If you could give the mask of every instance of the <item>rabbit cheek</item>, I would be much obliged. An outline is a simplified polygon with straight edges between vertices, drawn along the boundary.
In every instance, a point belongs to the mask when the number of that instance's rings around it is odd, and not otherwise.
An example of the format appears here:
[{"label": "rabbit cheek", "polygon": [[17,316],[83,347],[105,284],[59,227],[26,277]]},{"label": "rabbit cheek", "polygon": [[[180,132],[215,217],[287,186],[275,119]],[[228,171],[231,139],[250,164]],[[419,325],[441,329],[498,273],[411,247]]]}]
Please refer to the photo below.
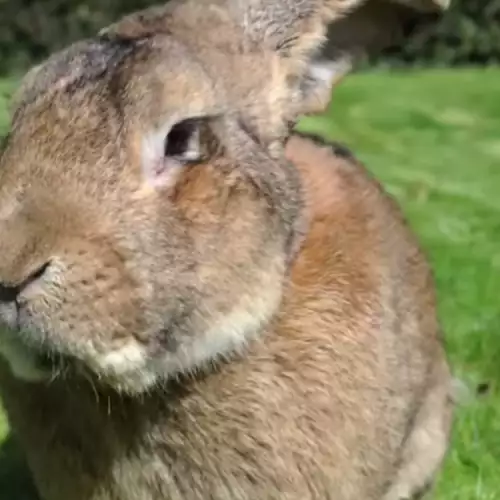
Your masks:
[{"label": "rabbit cheek", "polygon": [[135,390],[151,382],[140,375],[147,361],[144,344],[135,334],[149,330],[143,315],[144,292],[128,275],[122,264],[114,259],[111,252],[98,255],[83,250],[71,255],[66,255],[63,260],[53,259],[52,272],[54,280],[45,286],[43,291],[30,297],[19,310],[18,321],[27,345],[49,352],[64,360],[65,364],[77,369],[82,366],[103,381],[108,381],[119,388],[131,386]]},{"label": "rabbit cheek", "polygon": [[85,299],[85,304],[81,297],[75,294],[68,298],[68,306],[66,310],[62,310],[59,318],[55,318],[55,327],[60,331],[56,341],[67,354],[81,361],[100,378],[114,385],[132,386],[136,388],[144,385],[139,379],[147,361],[145,348],[139,340],[133,334],[144,329],[137,311],[137,304],[126,290],[114,291],[110,291],[108,296],[102,296],[98,293]]},{"label": "rabbit cheek", "polygon": [[[46,347],[68,359],[77,370],[83,367],[86,372],[90,371],[100,381],[121,391],[132,392],[140,392],[153,383],[150,375],[146,374],[147,356],[146,347],[132,334],[141,327],[133,326],[134,321],[130,318],[134,305],[126,302],[112,308],[107,300],[100,304],[91,300],[86,304],[75,296],[68,296],[65,304],[58,312],[46,313],[38,312],[38,316],[33,318],[33,323],[37,323],[47,333],[44,339]],[[124,311],[123,318],[119,314],[120,310]]]}]

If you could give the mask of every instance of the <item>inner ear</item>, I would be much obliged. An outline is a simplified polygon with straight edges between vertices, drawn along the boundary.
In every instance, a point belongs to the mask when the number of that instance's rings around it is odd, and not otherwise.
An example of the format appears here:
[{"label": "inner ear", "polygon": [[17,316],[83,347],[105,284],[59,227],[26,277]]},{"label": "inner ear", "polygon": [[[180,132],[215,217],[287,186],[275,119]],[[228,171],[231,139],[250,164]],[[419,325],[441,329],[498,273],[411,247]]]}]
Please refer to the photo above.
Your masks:
[{"label": "inner ear", "polygon": [[353,68],[353,58],[348,54],[341,54],[335,60],[329,61],[314,60],[308,65],[308,69],[300,82],[298,109],[298,114],[305,115],[323,112],[329,104],[331,97],[333,88],[341,82],[345,76],[349,74]]},{"label": "inner ear", "polygon": [[289,128],[294,127],[301,116],[319,113],[323,113],[327,108],[332,97],[332,90],[353,70],[354,64],[354,60],[351,54],[343,53],[339,53],[335,59],[330,61],[320,60],[310,60],[303,75],[292,84],[291,92],[291,96],[285,118],[288,124]]}]

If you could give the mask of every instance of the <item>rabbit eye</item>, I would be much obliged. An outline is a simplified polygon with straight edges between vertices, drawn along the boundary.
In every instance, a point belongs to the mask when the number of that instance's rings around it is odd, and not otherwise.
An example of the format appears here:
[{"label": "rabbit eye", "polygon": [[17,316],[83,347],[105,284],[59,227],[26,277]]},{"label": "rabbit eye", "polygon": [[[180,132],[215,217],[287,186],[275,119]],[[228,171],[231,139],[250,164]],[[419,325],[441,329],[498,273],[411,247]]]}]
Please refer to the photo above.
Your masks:
[{"label": "rabbit eye", "polygon": [[164,155],[168,158],[174,158],[182,162],[191,162],[199,160],[200,156],[199,139],[200,124],[198,119],[188,119],[178,123],[172,127],[165,140],[164,149]]},{"label": "rabbit eye", "polygon": [[201,128],[203,124],[203,118],[190,118],[178,122],[173,126],[169,125],[168,132],[164,129],[145,135],[142,146],[142,171],[145,181],[156,188],[160,189],[173,186],[183,166],[201,162],[203,155],[200,141],[201,135]]}]

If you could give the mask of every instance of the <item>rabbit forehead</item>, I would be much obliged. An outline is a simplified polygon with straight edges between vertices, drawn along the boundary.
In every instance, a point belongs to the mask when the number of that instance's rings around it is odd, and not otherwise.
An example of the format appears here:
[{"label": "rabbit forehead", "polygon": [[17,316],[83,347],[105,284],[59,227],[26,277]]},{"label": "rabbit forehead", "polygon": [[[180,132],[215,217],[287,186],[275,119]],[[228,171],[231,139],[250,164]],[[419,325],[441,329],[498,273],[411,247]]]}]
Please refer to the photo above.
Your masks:
[{"label": "rabbit forehead", "polygon": [[3,171],[13,171],[18,181],[43,177],[61,178],[60,182],[68,182],[68,177],[73,177],[72,182],[99,183],[121,174],[126,163],[132,164],[135,159],[132,154],[138,138],[155,130],[165,130],[165,126],[183,118],[214,112],[217,107],[216,88],[208,78],[203,68],[183,45],[173,38],[166,36],[144,41],[132,42],[102,40],[82,42],[52,57],[44,64],[34,69],[26,76],[14,101],[13,125],[1,161]]},{"label": "rabbit forehead", "polygon": [[[182,110],[194,107],[197,113],[202,112],[204,107],[213,107],[215,102],[215,89],[202,66],[189,48],[172,36],[160,35],[154,37],[134,40],[122,38],[97,38],[77,43],[49,58],[45,63],[32,69],[22,81],[19,89],[13,100],[14,122],[27,115],[31,119],[30,109],[46,102],[61,100],[67,114],[72,108],[76,114],[82,111],[82,101],[98,101],[111,107],[117,107],[141,114],[158,114],[167,113],[171,110]],[[67,96],[76,98],[68,103]]]}]

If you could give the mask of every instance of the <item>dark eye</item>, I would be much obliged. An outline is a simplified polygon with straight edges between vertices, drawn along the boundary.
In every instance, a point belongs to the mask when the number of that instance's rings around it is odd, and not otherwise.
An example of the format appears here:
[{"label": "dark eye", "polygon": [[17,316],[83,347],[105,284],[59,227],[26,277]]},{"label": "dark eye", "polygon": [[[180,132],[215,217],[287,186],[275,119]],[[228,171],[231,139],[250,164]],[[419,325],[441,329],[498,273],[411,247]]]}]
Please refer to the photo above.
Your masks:
[{"label": "dark eye", "polygon": [[174,125],[168,134],[165,141],[165,157],[173,157],[181,161],[188,162],[198,160],[200,156],[199,137],[200,122],[196,119],[187,119]]}]

